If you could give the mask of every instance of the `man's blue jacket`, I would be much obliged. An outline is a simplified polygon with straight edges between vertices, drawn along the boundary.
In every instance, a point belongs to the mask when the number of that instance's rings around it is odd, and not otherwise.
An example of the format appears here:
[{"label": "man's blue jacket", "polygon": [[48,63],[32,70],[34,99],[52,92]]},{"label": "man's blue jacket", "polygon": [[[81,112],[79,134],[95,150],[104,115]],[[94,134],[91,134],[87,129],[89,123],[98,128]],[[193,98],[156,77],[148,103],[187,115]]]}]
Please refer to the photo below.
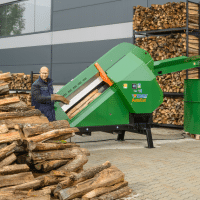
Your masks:
[{"label": "man's blue jacket", "polygon": [[50,121],[55,121],[55,114],[54,105],[54,101],[51,101],[51,94],[53,94],[53,88],[52,84],[53,80],[49,78],[48,77],[47,82],[43,81],[40,76],[33,84],[31,88],[31,93],[32,97],[31,98],[32,102],[32,106],[35,106],[35,109],[39,109],[48,119]]}]

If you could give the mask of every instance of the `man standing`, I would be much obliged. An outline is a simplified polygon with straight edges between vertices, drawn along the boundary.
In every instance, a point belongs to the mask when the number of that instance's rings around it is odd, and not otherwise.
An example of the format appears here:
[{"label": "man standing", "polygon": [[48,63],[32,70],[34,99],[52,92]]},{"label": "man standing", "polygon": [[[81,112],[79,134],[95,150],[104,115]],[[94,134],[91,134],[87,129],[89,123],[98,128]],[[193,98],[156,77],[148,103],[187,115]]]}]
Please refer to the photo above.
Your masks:
[{"label": "man standing", "polygon": [[40,70],[40,75],[38,79],[34,82],[31,88],[32,102],[32,106],[35,106],[35,109],[39,109],[48,119],[49,121],[53,121],[57,120],[55,118],[54,101],[61,101],[66,104],[69,104],[69,100],[68,100],[64,97],[62,95],[54,94],[53,93],[52,79],[48,78],[49,73],[49,69],[45,66],[43,66]]}]

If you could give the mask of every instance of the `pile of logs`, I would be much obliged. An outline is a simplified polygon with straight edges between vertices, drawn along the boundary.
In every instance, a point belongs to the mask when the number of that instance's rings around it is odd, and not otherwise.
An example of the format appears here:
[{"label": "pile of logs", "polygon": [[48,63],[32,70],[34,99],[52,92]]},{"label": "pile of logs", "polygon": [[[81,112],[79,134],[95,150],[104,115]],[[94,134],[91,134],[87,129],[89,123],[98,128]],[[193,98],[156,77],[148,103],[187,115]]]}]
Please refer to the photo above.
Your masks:
[{"label": "pile of logs", "polygon": [[129,195],[132,191],[128,186],[128,182],[124,180],[124,173],[114,166],[108,161],[100,165],[84,170],[82,166],[88,162],[89,151],[72,142],[66,142],[67,139],[72,137],[80,130],[75,127],[70,127],[69,123],[65,120],[49,122],[47,118],[38,110],[26,105],[18,96],[10,97],[4,95],[0,100],[0,200],[45,200],[58,199],[62,200],[75,199],[81,199],[85,200],[94,199],[117,199]]},{"label": "pile of logs", "polygon": [[183,125],[184,121],[184,102],[182,97],[175,98],[165,97],[164,96],[163,102],[153,113],[153,121],[154,123],[165,124]]},{"label": "pile of logs", "polygon": [[[13,73],[11,79],[11,81],[9,83],[9,89],[16,89],[27,90],[31,90],[31,75],[26,75],[23,73]],[[33,84],[39,77],[39,75],[37,74],[33,74]]]},{"label": "pile of logs", "polygon": [[69,118],[70,119],[71,119],[75,116],[82,110],[90,103],[96,99],[99,95],[100,95],[102,94],[98,92],[98,89],[97,89],[93,91],[88,95],[80,102],[70,110],[66,113]]},{"label": "pile of logs", "polygon": [[[156,4],[152,4],[150,8],[148,7],[144,7],[139,5],[132,7],[135,9],[135,13],[133,17],[133,29],[137,31],[144,31],[151,30],[164,29],[182,27],[186,27],[186,2],[168,2],[168,3],[161,5]],[[188,23],[189,28],[198,29],[199,29],[198,16],[198,4],[190,3],[189,1],[188,5],[188,9],[189,19],[188,17],[189,25]]]},{"label": "pile of logs", "polygon": [[10,72],[6,73],[0,73],[0,95],[4,94],[8,94],[9,92],[9,82],[11,78],[11,76]]}]

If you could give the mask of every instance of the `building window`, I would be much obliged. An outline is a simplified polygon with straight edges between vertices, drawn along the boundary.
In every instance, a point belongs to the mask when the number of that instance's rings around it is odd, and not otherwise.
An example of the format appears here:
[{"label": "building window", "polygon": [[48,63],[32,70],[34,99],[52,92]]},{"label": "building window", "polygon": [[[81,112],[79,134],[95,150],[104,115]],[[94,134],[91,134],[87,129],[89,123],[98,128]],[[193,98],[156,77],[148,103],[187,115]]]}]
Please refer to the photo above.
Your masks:
[{"label": "building window", "polygon": [[0,36],[5,36],[18,35],[22,34],[38,32],[43,31],[49,31],[50,29],[51,15],[51,0],[23,0],[25,1],[21,1],[8,4],[0,5]]}]

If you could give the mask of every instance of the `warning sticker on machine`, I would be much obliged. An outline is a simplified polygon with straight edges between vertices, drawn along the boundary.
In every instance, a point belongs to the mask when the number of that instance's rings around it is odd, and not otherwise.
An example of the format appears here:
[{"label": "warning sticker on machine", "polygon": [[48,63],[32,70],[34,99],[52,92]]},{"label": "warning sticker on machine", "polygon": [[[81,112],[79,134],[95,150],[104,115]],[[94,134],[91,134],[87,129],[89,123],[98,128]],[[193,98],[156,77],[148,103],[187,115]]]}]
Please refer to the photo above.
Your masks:
[{"label": "warning sticker on machine", "polygon": [[141,88],[141,83],[138,83],[138,88]]},{"label": "warning sticker on machine", "polygon": [[137,98],[147,98],[147,95],[149,94],[137,94]]}]

